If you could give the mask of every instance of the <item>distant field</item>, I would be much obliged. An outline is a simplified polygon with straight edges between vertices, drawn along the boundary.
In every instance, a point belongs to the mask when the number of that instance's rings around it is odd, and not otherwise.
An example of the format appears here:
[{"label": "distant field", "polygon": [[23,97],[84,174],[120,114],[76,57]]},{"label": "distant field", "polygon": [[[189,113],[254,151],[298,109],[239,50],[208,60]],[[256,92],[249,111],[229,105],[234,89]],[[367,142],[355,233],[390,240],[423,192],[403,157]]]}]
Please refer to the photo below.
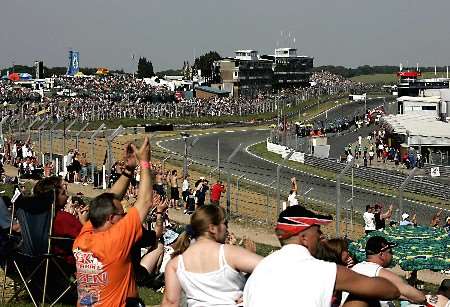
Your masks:
[{"label": "distant field", "polygon": [[[373,74],[371,75],[362,75],[351,78],[351,80],[355,81],[356,82],[361,82],[375,84],[392,84],[396,83],[398,79],[396,75],[397,74]],[[423,78],[431,78],[435,77],[434,72],[425,72],[421,74]],[[438,72],[436,77],[446,77],[446,72]]]}]

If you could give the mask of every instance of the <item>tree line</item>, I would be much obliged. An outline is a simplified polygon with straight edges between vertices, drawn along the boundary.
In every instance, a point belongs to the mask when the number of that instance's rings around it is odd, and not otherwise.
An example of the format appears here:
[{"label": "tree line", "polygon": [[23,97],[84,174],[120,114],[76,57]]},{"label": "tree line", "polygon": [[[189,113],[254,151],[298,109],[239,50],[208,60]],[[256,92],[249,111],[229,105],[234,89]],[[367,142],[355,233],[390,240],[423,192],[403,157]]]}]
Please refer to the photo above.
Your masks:
[{"label": "tree line", "polygon": [[[399,70],[399,66],[389,66],[391,65],[375,66],[365,65],[354,68],[350,68],[342,66],[326,65],[312,68],[315,72],[326,71],[348,78],[362,75],[383,74],[396,74]],[[210,51],[194,59],[193,68],[194,73],[200,70],[202,76],[209,80],[213,74],[213,62],[223,58],[215,51]],[[138,62],[137,75],[140,78],[147,78],[156,75],[160,76],[169,75],[178,75],[182,73],[182,69],[170,69],[155,73],[152,62],[145,57],[140,57]],[[35,76],[35,66],[15,65],[12,67],[1,69],[1,76],[6,75],[7,71],[11,72],[28,73]],[[44,73],[47,77],[55,75],[64,75],[67,71],[66,67],[44,67]],[[97,68],[84,67],[79,70],[85,74],[90,75],[96,74]],[[425,72],[433,72],[436,67],[420,67],[420,71]],[[110,73],[124,74],[123,68],[120,70],[112,70]],[[447,67],[437,67],[437,71],[446,71]],[[416,70],[413,66],[410,70]]]}]

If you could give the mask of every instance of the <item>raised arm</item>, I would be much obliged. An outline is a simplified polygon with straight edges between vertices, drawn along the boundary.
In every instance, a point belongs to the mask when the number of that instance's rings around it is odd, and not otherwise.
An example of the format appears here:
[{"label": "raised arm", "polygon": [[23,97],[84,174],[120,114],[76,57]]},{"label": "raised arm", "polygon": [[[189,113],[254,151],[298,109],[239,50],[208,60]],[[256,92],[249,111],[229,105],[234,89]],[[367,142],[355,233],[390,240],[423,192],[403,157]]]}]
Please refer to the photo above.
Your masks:
[{"label": "raised arm", "polygon": [[159,238],[163,235],[164,231],[164,217],[163,219],[164,214],[168,207],[169,202],[167,198],[162,198],[156,193],[153,197],[153,202],[154,204],[157,208],[156,213],[156,217],[155,228],[154,230],[157,238]]},{"label": "raised arm", "polygon": [[392,215],[393,209],[393,205],[391,204],[389,208],[386,212],[381,214],[380,217],[380,218],[385,219],[389,219]]},{"label": "raised arm", "polygon": [[150,162],[151,158],[151,150],[149,138],[145,137],[144,141],[141,147],[137,150],[134,144],[131,145],[132,150],[136,153],[136,157],[140,160],[140,179],[138,196],[134,207],[138,210],[141,221],[145,221],[144,220],[150,208],[154,207],[152,198],[153,196],[153,192],[150,171],[151,166]]},{"label": "raised arm", "polygon": [[133,177],[134,171],[137,165],[137,159],[136,155],[135,148],[133,148],[132,144],[128,143],[125,148],[124,158],[125,162],[125,166],[121,170],[120,176],[119,178],[110,189],[110,192],[116,195],[122,199],[124,196],[129,186],[131,178]]},{"label": "raised arm", "polygon": [[295,192],[297,192],[298,188],[297,186],[296,177],[292,177],[291,180],[291,190]]}]

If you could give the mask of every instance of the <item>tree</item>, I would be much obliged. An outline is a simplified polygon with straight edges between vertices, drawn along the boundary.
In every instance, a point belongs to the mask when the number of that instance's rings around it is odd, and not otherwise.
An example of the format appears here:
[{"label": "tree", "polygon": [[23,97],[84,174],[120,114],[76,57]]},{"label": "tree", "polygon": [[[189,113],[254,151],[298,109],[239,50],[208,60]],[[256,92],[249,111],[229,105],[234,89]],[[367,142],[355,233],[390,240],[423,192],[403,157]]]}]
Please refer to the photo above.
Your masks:
[{"label": "tree", "polygon": [[141,78],[149,78],[153,76],[154,76],[153,66],[151,61],[149,61],[144,57],[140,57],[138,63],[138,77]]},{"label": "tree", "polygon": [[221,56],[215,51],[211,51],[195,59],[193,67],[194,67],[194,71],[199,70],[201,71],[201,75],[207,79],[208,80],[212,79],[213,67],[213,62],[221,59]]}]

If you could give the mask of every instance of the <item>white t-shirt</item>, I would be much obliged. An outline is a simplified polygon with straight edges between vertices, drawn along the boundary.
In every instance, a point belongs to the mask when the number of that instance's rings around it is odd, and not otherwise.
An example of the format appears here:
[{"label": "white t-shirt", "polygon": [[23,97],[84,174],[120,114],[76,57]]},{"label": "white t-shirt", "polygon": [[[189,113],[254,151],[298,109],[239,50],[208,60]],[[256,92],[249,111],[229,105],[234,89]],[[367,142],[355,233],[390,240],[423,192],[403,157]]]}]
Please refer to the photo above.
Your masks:
[{"label": "white t-shirt", "polygon": [[298,204],[298,200],[296,198],[297,195],[296,192],[294,192],[288,196],[288,200],[289,206],[299,205]]},{"label": "white t-shirt", "polygon": [[372,213],[366,212],[363,214],[363,218],[365,223],[365,230],[376,230],[375,221],[375,215]]},{"label": "white t-shirt", "polygon": [[331,303],[336,277],[336,264],[315,259],[304,246],[293,244],[289,244],[284,246],[279,250],[264,258],[256,267],[245,285],[243,298],[245,307],[302,306],[329,307]]},{"label": "white t-shirt", "polygon": [[[354,271],[360,274],[370,277],[378,277],[382,268],[381,266],[375,263],[365,261],[355,265],[352,269]],[[380,301],[380,307],[392,307],[396,306],[391,302],[389,301]],[[350,293],[346,292],[342,292],[342,298],[341,305],[344,304]]]},{"label": "white t-shirt", "polygon": [[189,184],[188,180],[185,179],[182,184],[182,190],[183,192],[188,190],[189,188]]}]

